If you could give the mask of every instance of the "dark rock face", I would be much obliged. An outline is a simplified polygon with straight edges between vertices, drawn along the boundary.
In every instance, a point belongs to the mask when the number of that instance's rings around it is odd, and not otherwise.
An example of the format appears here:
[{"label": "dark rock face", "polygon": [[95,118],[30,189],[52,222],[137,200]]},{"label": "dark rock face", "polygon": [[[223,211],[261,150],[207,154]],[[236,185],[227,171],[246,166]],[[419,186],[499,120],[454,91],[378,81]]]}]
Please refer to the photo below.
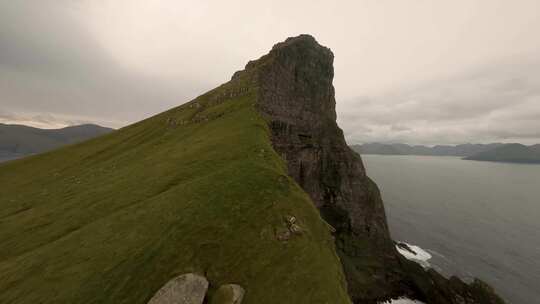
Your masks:
[{"label": "dark rock face", "polygon": [[[269,54],[258,61],[248,65],[247,69],[257,66],[260,97],[258,104],[261,112],[269,122],[274,147],[287,163],[289,173],[310,196],[326,221],[337,230],[335,234],[338,252],[344,264],[349,265],[344,269],[349,282],[350,292],[354,299],[384,299],[389,294],[400,294],[392,287],[400,284],[386,273],[396,267],[398,262],[388,230],[384,208],[377,186],[367,177],[361,158],[347,146],[341,129],[337,126],[336,119],[333,79],[333,55],[330,50],[318,44],[312,36],[303,35],[276,45]],[[368,261],[372,266],[361,265]]]},{"label": "dark rock face", "polygon": [[[463,302],[451,301],[448,294],[436,293],[437,287],[446,288],[451,282],[440,276],[440,281],[432,285],[433,277],[418,265],[403,258],[396,251],[388,230],[383,203],[377,185],[367,177],[360,156],[347,147],[342,130],[337,126],[333,82],[333,54],[329,49],[320,45],[310,35],[302,35],[287,40],[274,46],[270,53],[248,64],[245,70],[235,73],[233,80],[247,74],[258,88],[258,108],[267,121],[271,132],[271,139],[275,150],[286,161],[289,173],[310,196],[326,221],[335,228],[336,247],[342,262],[352,300],[356,303],[374,303],[391,298],[405,295],[432,303],[499,303],[493,301]],[[460,287],[467,291],[473,288],[463,283]]]},{"label": "dark rock face", "polygon": [[[286,160],[290,174],[311,197],[316,206],[327,214],[326,219],[338,230],[350,230],[356,233],[372,237],[379,242],[390,241],[385,218],[384,209],[374,185],[369,187],[370,182],[366,175],[360,157],[347,146],[342,131],[336,124],[334,89],[332,84],[333,74],[333,55],[330,50],[321,46],[310,36],[301,36],[286,41],[275,46],[269,55],[272,59],[272,64],[266,64],[259,69],[260,96],[259,105],[261,111],[269,121],[274,149]],[[367,202],[370,204],[358,204],[358,202]]]}]

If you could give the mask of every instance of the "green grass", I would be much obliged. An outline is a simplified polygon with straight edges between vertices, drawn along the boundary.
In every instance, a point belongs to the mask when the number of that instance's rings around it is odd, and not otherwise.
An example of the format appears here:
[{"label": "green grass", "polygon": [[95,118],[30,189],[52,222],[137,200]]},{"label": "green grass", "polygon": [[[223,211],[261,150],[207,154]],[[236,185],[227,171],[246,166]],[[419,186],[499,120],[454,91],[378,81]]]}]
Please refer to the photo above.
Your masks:
[{"label": "green grass", "polygon": [[[344,277],[329,231],[308,197],[286,173],[285,165],[271,147],[267,125],[255,109],[257,87],[239,96],[215,102],[215,97],[236,87],[248,86],[244,80],[237,80],[208,93],[189,103],[102,137],[47,153],[0,165],[0,303],[146,303],[156,290],[174,276],[189,272],[205,273],[211,284],[210,296],[221,283],[238,283],[246,289],[245,303],[349,303]],[[286,228],[284,217],[288,215],[296,216],[304,233],[285,242],[276,240],[275,233]]]}]

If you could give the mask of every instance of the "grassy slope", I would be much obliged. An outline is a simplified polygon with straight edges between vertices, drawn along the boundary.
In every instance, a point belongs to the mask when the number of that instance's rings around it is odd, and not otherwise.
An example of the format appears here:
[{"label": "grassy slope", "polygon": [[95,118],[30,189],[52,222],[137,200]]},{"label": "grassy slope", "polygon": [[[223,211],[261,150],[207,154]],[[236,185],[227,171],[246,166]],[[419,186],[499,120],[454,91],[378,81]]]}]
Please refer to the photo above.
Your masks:
[{"label": "grassy slope", "polygon": [[[330,235],[308,197],[286,174],[285,166],[271,147],[266,124],[258,115],[254,107],[256,88],[252,88],[248,94],[213,106],[209,104],[213,97],[237,84],[239,80],[207,93],[192,102],[97,139],[44,154],[0,165],[0,303],[145,303],[157,289],[175,275],[188,272],[206,273],[214,289],[221,283],[240,283],[247,291],[244,303],[348,303],[343,275]],[[306,232],[286,242],[276,241],[275,232],[286,228],[283,216],[295,215]],[[169,118],[190,123],[173,127],[167,122]]]}]

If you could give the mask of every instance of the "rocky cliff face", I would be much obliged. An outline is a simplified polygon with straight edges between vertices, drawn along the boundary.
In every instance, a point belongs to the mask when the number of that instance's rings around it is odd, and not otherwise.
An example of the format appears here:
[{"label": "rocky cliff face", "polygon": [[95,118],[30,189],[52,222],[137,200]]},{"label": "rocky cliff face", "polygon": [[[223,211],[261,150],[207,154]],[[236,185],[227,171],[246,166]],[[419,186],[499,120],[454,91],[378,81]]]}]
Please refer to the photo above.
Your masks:
[{"label": "rocky cliff face", "polygon": [[270,53],[248,64],[244,70],[236,73],[233,79],[248,75],[258,88],[258,109],[268,122],[273,147],[287,163],[289,173],[310,196],[313,202],[319,209],[323,218],[335,229],[335,243],[347,277],[349,293],[354,303],[374,303],[391,298],[405,295],[432,303],[500,303],[493,300],[481,300],[472,297],[472,287],[454,278],[455,284],[433,272],[426,272],[419,266],[402,258],[396,251],[388,230],[383,204],[376,184],[367,177],[361,158],[346,145],[342,130],[336,125],[336,118],[333,79],[333,54],[329,49],[320,45],[310,35],[301,35],[287,40],[274,46]]},{"label": "rocky cliff face", "polygon": [[383,206],[376,187],[366,175],[360,157],[347,146],[341,129],[337,126],[333,84],[333,55],[330,50],[317,44],[311,36],[300,36],[276,45],[266,59],[271,63],[260,66],[259,73],[260,93],[259,106],[260,110],[269,122],[274,148],[287,162],[289,173],[311,197],[315,205],[321,210],[329,223],[340,231],[346,230],[372,238],[375,242],[386,243],[390,240]]}]

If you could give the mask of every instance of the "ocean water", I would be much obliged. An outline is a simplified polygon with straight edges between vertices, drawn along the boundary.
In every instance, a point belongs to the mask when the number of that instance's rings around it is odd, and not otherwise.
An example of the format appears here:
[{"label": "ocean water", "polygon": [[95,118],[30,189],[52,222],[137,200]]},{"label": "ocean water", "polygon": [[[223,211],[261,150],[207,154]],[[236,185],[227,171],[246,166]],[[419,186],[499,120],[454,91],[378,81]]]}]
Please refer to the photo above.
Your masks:
[{"label": "ocean water", "polygon": [[380,187],[384,201],[391,232],[394,239],[416,245],[424,249],[432,256],[428,263],[446,275],[457,275],[466,279],[477,277],[491,284],[508,303],[521,304],[540,303],[540,165],[534,165],[468,161],[453,157],[362,155],[368,174]]}]

